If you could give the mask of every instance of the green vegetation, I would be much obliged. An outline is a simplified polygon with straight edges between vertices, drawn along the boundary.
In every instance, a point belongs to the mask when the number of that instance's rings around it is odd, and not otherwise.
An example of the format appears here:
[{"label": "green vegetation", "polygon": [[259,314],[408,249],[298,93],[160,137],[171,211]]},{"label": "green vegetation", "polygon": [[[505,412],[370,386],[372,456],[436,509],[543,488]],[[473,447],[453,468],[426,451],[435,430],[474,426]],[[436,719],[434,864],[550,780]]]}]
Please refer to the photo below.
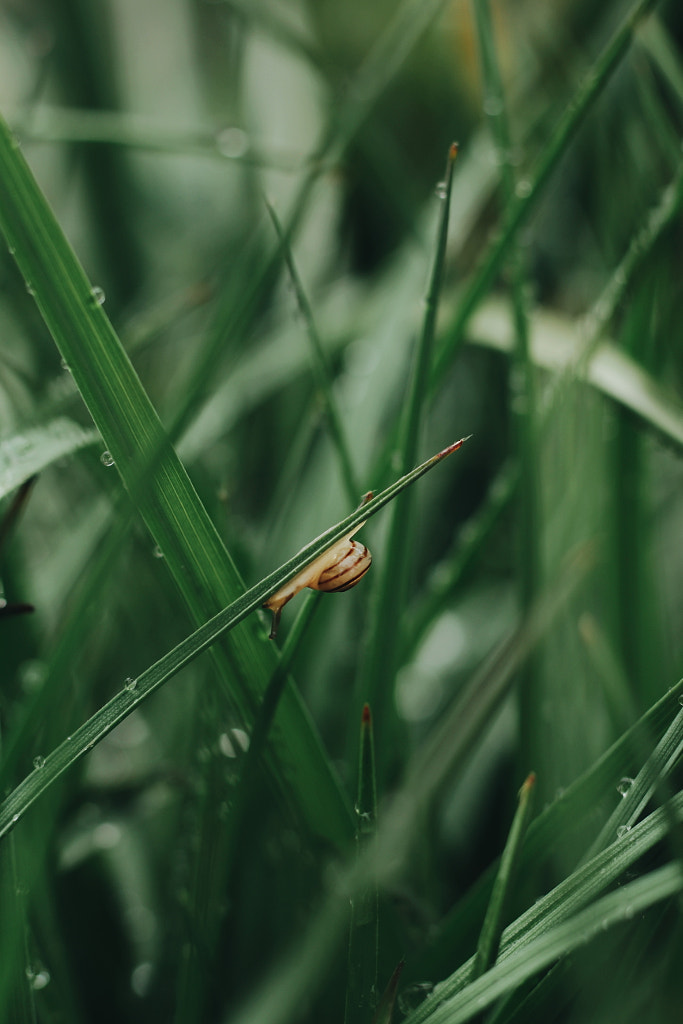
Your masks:
[{"label": "green vegetation", "polygon": [[[676,1021],[682,1004],[683,779],[683,341],[680,325],[683,92],[683,21],[672,3],[506,4],[498,0],[163,3],[88,5],[62,0],[20,19],[11,5],[0,9],[0,461],[0,1021],[10,1024],[290,1024],[411,1024]],[[262,602],[353,530],[373,553],[373,567],[348,594],[303,593],[285,606],[275,642]]]}]

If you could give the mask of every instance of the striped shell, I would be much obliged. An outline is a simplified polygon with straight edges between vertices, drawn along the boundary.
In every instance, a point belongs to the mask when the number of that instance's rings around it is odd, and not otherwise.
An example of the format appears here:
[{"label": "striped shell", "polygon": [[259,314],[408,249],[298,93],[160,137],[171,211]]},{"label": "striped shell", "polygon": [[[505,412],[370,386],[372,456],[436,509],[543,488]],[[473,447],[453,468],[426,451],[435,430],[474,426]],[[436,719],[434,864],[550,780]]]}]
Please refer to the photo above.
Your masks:
[{"label": "striped shell", "polygon": [[281,612],[285,604],[305,587],[329,593],[343,592],[355,586],[367,572],[372,562],[371,554],[365,545],[351,539],[353,534],[365,524],[361,523],[353,532],[342,538],[315,559],[291,580],[272,595],[263,605],[273,611],[273,621],[270,637],[275,638]]},{"label": "striped shell", "polygon": [[358,541],[348,541],[348,547],[346,553],[336,562],[321,572],[316,582],[308,584],[311,588],[330,593],[346,591],[356,585],[369,569],[373,558],[367,547]]}]

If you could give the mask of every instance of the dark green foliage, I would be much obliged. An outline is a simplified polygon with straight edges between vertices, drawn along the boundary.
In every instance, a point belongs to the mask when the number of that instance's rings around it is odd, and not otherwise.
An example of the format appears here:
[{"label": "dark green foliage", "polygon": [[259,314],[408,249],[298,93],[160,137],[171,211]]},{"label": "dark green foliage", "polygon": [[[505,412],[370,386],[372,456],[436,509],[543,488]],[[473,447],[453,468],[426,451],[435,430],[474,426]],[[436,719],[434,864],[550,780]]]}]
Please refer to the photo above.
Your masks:
[{"label": "dark green foliage", "polygon": [[[123,4],[60,3],[0,10],[0,112],[14,133],[0,137],[0,326],[0,597],[0,1020],[15,1023],[280,1024],[348,1021],[412,1024],[673,1021],[680,1009],[683,693],[683,336],[681,332],[683,33],[677,5],[418,0]],[[359,539],[373,551],[373,567],[355,590],[288,603],[275,643],[260,603],[309,559],[368,515]],[[535,771],[534,820],[520,827],[491,901],[521,782]],[[467,434],[473,439],[385,509],[400,476]],[[438,184],[453,139],[460,153]],[[353,512],[369,489],[381,500]]]}]

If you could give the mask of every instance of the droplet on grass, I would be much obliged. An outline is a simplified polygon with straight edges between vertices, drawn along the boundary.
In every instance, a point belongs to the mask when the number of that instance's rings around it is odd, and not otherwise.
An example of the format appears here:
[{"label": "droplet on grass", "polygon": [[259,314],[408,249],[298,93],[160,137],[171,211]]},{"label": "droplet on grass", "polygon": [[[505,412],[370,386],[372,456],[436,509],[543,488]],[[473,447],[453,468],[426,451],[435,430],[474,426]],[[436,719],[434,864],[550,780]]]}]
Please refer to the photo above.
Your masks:
[{"label": "droplet on grass", "polygon": [[96,285],[91,288],[90,296],[94,304],[98,306],[102,306],[106,299],[105,292],[101,287]]},{"label": "droplet on grass", "polygon": [[105,467],[111,467],[115,462],[114,458],[108,450],[106,450],[100,455],[100,460]]},{"label": "droplet on grass", "polygon": [[231,159],[236,159],[245,155],[248,149],[249,144],[247,135],[242,129],[235,127],[227,127],[216,134],[216,147],[222,155]]}]

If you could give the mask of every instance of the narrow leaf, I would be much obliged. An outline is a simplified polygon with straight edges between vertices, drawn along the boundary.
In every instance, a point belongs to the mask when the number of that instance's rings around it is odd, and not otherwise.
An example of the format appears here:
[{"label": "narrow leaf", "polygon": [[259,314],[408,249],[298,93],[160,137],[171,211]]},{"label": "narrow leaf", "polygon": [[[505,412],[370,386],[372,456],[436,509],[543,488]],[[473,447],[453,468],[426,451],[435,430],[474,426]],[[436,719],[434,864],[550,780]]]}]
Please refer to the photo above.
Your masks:
[{"label": "narrow leaf", "polygon": [[262,604],[264,600],[334,542],[380,510],[406,487],[462,446],[464,438],[446,448],[388,487],[379,495],[318,537],[282,566],[208,621],[137,678],[128,680],[122,690],[44,759],[41,766],[24,779],[0,805],[0,837],[11,829],[34,801],[65,770],[88,751],[164,683]]},{"label": "narrow leaf", "polygon": [[477,947],[477,951],[472,969],[471,980],[474,980],[486,971],[495,960],[503,927],[506,898],[514,881],[520,851],[526,832],[532,808],[532,798],[535,781],[535,775],[531,772],[520,789],[518,806],[501,859],[498,872]]}]

